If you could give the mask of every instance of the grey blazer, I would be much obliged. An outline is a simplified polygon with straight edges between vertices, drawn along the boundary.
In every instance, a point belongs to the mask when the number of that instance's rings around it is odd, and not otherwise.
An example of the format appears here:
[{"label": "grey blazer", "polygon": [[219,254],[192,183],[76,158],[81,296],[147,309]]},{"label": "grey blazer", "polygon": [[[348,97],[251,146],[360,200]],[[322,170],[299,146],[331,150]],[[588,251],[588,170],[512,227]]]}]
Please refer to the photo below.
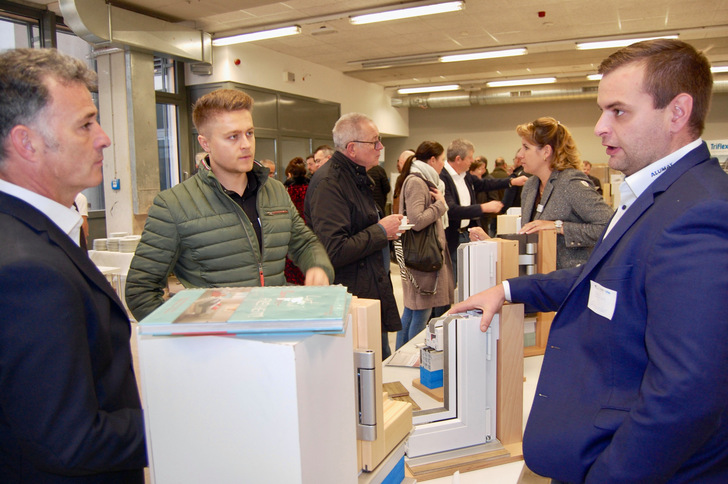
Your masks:
[{"label": "grey blazer", "polygon": [[557,235],[557,269],[575,267],[586,262],[592,249],[606,227],[613,213],[612,209],[607,205],[584,173],[572,168],[561,171],[553,171],[544,189],[539,207],[534,206],[541,180],[537,177],[531,177],[522,188],[522,224],[535,220],[562,220],[564,234]]}]

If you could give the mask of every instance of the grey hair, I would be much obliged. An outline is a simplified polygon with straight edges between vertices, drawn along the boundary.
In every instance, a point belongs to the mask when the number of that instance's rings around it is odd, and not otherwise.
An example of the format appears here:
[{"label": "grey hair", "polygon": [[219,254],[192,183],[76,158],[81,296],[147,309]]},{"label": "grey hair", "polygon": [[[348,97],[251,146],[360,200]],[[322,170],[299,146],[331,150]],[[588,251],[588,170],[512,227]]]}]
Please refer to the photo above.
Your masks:
[{"label": "grey hair", "polygon": [[340,117],[336,123],[332,131],[335,148],[340,151],[345,151],[349,142],[360,139],[362,126],[366,123],[374,124],[370,117],[360,113],[349,113]]},{"label": "grey hair", "polygon": [[465,139],[459,138],[460,139],[453,140],[448,147],[446,156],[448,161],[453,162],[458,155],[462,159],[464,159],[469,151],[474,151],[474,145],[469,141]]},{"label": "grey hair", "polygon": [[81,83],[91,91],[97,89],[97,75],[83,61],[60,53],[55,49],[40,49],[21,48],[6,51],[0,54],[0,125],[0,160],[4,160],[6,156],[4,142],[14,126],[21,125],[31,125],[41,117],[42,112],[50,102],[50,95],[46,82],[47,78],[52,78],[63,84]]},{"label": "grey hair", "polygon": [[313,153],[314,155],[320,151],[324,156],[329,157],[333,155],[335,150],[328,145],[323,144],[315,149],[314,149]]}]

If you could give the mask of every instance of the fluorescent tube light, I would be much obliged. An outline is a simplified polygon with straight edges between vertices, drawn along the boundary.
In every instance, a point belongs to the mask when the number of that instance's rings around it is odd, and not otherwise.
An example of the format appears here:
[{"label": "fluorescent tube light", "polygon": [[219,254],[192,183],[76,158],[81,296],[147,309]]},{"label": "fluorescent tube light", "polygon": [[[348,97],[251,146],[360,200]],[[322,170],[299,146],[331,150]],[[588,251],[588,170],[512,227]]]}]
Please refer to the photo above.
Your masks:
[{"label": "fluorescent tube light", "polygon": [[666,36],[658,36],[646,38],[638,38],[590,42],[576,42],[576,49],[581,50],[585,50],[609,48],[618,48],[625,47],[634,43],[648,40],[663,39],[677,39],[679,35],[670,35]]},{"label": "fluorescent tube light", "polygon": [[516,80],[494,81],[487,82],[486,85],[489,87],[500,87],[521,86],[526,85],[547,84],[556,82],[556,77],[547,77],[545,78],[540,78],[526,79]]},{"label": "fluorescent tube light", "polygon": [[516,49],[511,49],[492,51],[488,51],[472,53],[447,55],[441,56],[439,60],[442,62],[452,62],[476,60],[496,58],[515,56],[527,54],[527,48],[514,48]]},{"label": "fluorescent tube light", "polygon": [[212,46],[221,46],[267,39],[299,34],[301,33],[301,27],[297,25],[292,26],[268,30],[247,33],[214,39],[212,41]]},{"label": "fluorescent tube light", "polygon": [[602,76],[602,74],[591,74],[586,76],[588,80],[592,81],[596,81],[601,80]]},{"label": "fluorescent tube light", "polygon": [[350,22],[355,25],[359,25],[372,23],[435,14],[451,12],[462,10],[464,1],[452,1],[443,3],[406,8],[375,13],[358,15],[350,17]]},{"label": "fluorescent tube light", "polygon": [[360,64],[362,68],[367,69],[392,67],[397,66],[415,65],[420,64],[436,63],[439,59],[438,55],[426,54],[425,55],[384,58],[352,62],[352,64]]},{"label": "fluorescent tube light", "polygon": [[723,73],[728,72],[728,66],[713,66],[715,67],[711,67],[711,72],[714,73]]},{"label": "fluorescent tube light", "polygon": [[456,84],[451,85],[429,86],[420,87],[404,88],[397,89],[398,94],[409,94],[424,93],[439,92],[454,91],[460,89],[460,85]]}]

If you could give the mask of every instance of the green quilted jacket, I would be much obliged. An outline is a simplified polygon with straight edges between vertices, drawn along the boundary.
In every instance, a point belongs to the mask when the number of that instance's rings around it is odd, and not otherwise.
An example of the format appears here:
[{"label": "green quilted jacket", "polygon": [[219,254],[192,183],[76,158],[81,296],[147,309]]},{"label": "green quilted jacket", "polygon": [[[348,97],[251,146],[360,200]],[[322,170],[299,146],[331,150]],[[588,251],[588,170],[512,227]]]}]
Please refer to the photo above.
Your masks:
[{"label": "green quilted jacket", "polygon": [[284,273],[286,254],[305,272],[314,266],[324,269],[330,281],[334,281],[334,271],[324,248],[312,231],[303,222],[282,183],[267,176],[268,170],[256,164],[247,176],[256,176],[260,183],[257,195],[257,208],[261,224],[263,249],[261,253],[253,225],[238,204],[225,194],[218,180],[205,164],[201,163],[198,173],[184,182],[157,195],[149,212],[142,236],[129,269],[125,291],[127,305],[136,319],[141,320],[163,303],[163,294],[169,274],[173,273],[186,288],[206,287],[261,286],[261,270],[265,286],[281,286],[286,284]]}]

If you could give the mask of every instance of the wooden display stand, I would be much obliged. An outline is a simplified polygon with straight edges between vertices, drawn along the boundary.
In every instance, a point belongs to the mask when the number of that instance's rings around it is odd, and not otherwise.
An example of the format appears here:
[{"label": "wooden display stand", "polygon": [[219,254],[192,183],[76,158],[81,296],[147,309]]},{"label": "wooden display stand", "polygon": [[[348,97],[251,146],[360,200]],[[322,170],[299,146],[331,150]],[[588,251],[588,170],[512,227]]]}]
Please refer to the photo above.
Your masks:
[{"label": "wooden display stand", "polygon": [[[556,239],[557,235],[555,229],[539,231],[539,235],[537,253],[537,273],[541,274],[545,274],[556,270],[556,254],[557,248]],[[534,346],[525,347],[523,351],[525,357],[540,355],[544,355],[551,323],[555,314],[553,311],[546,313],[537,313],[536,320],[536,340]]]},{"label": "wooden display stand", "polygon": [[[375,393],[376,427],[376,440],[371,441],[357,440],[358,468],[368,472],[373,472],[406,437],[412,429],[412,405],[406,402],[390,399],[388,395],[380,390]],[[381,326],[380,301],[353,297],[351,305],[353,344],[355,349],[364,350],[368,349],[375,352],[375,388],[382,390]]]}]

